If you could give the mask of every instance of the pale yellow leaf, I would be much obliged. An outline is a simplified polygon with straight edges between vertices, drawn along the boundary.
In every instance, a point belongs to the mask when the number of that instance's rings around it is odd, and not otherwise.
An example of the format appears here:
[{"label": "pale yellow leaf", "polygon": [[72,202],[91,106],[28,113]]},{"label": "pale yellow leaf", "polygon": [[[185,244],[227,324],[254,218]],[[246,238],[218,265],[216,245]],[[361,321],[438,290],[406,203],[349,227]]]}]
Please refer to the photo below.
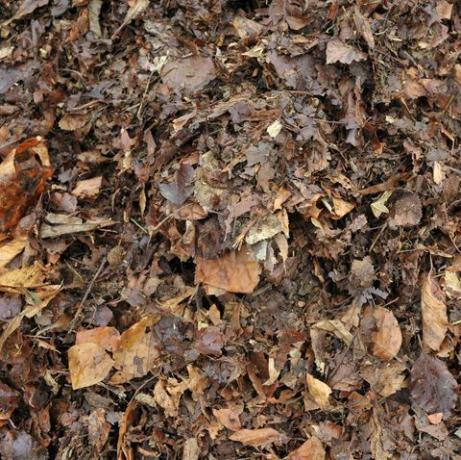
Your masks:
[{"label": "pale yellow leaf", "polygon": [[326,384],[320,380],[315,378],[311,375],[307,373],[306,379],[308,390],[312,398],[315,402],[321,409],[325,409],[330,407],[329,397],[332,391],[330,387]]},{"label": "pale yellow leaf", "polygon": [[27,236],[22,235],[16,237],[12,240],[5,243],[0,247],[0,268],[4,267],[15,258],[18,254],[22,252],[27,242]]}]

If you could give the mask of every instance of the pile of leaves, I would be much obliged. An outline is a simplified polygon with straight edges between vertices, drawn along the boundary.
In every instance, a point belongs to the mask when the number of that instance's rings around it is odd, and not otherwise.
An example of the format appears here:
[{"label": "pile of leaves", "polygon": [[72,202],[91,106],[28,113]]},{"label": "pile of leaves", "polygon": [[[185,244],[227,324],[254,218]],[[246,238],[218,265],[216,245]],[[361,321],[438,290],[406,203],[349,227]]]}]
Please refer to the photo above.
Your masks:
[{"label": "pile of leaves", "polygon": [[237,459],[252,458],[306,460],[367,458],[454,459],[461,450],[460,407],[457,382],[461,365],[461,149],[461,5],[453,0],[157,0],[0,0],[0,427],[1,459]]}]

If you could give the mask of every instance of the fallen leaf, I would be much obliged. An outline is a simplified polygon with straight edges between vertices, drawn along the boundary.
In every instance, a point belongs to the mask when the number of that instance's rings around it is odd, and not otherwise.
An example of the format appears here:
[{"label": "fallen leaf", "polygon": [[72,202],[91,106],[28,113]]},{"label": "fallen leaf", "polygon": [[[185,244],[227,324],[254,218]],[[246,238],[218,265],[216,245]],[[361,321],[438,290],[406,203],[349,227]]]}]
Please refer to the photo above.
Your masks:
[{"label": "fallen leaf", "polygon": [[135,0],[130,7],[127,12],[123,22],[119,28],[113,33],[112,39],[114,39],[125,26],[135,19],[145,11],[149,4],[149,0]]},{"label": "fallen leaf", "polygon": [[330,387],[325,383],[309,374],[307,374],[306,379],[308,390],[310,395],[315,402],[322,409],[326,409],[330,407],[329,398],[332,391]]},{"label": "fallen leaf", "polygon": [[69,369],[73,391],[79,389],[94,385],[105,379],[114,365],[114,361],[104,349],[104,348],[96,343],[90,342],[72,346],[68,351]]},{"label": "fallen leaf", "polygon": [[445,337],[448,327],[447,308],[444,300],[444,296],[436,280],[433,279],[430,272],[422,276],[421,293],[422,327],[423,331],[423,344],[430,348],[431,350],[438,351]]},{"label": "fallen leaf", "polygon": [[88,116],[85,114],[66,114],[60,119],[59,124],[60,129],[67,131],[74,131],[83,128],[88,122]]},{"label": "fallen leaf", "polygon": [[367,43],[367,44],[370,49],[374,49],[375,43],[372,31],[367,18],[363,16],[358,6],[356,4],[354,7],[354,13],[353,17],[355,25],[357,30]]},{"label": "fallen leaf", "polygon": [[[52,238],[63,235],[89,231],[109,226],[116,224],[116,222],[108,218],[95,218],[84,222],[80,219],[67,215],[63,215],[63,219],[58,223],[55,219],[56,225],[52,225],[44,223],[40,226],[40,235],[42,239]],[[50,214],[48,214],[46,219],[50,219]],[[69,223],[62,223],[67,222]]]},{"label": "fallen leaf", "polygon": [[338,62],[345,64],[350,64],[355,61],[361,61],[366,59],[366,55],[360,51],[353,47],[344,43],[338,39],[332,39],[327,43],[326,52],[326,64],[332,64]]},{"label": "fallen leaf", "polygon": [[230,440],[239,442],[245,445],[256,447],[264,447],[268,446],[273,443],[279,443],[284,441],[285,436],[276,430],[272,428],[262,428],[260,429],[243,429],[239,430],[232,434],[229,438]]},{"label": "fallen leaf", "polygon": [[193,186],[190,184],[194,176],[194,168],[191,166],[184,163],[181,163],[175,177],[175,181],[167,184],[163,183],[159,184],[159,190],[163,197],[175,204],[182,205],[193,192]]},{"label": "fallen leaf", "polygon": [[436,412],[438,413],[431,414],[427,416],[430,423],[436,425],[442,422],[443,418],[443,412]]},{"label": "fallen leaf", "polygon": [[2,244],[0,247],[0,268],[4,267],[10,262],[19,254],[23,251],[28,240],[26,235],[21,235],[14,238],[14,239]]},{"label": "fallen leaf", "polygon": [[390,228],[393,229],[400,227],[406,228],[416,226],[420,221],[422,217],[422,206],[419,197],[415,193],[409,192],[405,192],[394,204],[388,220]]},{"label": "fallen leaf", "polygon": [[283,126],[279,120],[275,120],[274,122],[270,124],[266,130],[269,135],[273,138],[276,138],[281,131],[283,127]]},{"label": "fallen leaf", "polygon": [[98,38],[102,38],[102,33],[99,20],[99,16],[101,11],[102,4],[102,0],[89,0],[88,8],[89,14],[89,30]]},{"label": "fallen leaf", "polygon": [[0,232],[5,232],[14,228],[30,206],[35,204],[45,188],[46,182],[52,175],[47,148],[41,137],[37,137],[26,140],[8,154],[0,165]]},{"label": "fallen leaf", "polygon": [[23,0],[21,4],[16,12],[13,17],[2,23],[3,27],[14,21],[18,20],[29,14],[33,13],[36,9],[43,6],[48,5],[49,0]]},{"label": "fallen leaf", "polygon": [[305,441],[302,445],[293,451],[288,455],[288,460],[324,460],[326,456],[325,450],[320,440],[316,437],[312,436],[309,440]]},{"label": "fallen leaf", "polygon": [[161,75],[163,82],[171,88],[177,93],[183,92],[187,95],[193,94],[201,90],[210,82],[216,78],[216,71],[212,58],[196,55],[194,56],[170,62],[165,65],[161,71]]},{"label": "fallen leaf", "polygon": [[76,186],[72,192],[72,194],[78,198],[93,198],[97,197],[100,191],[102,183],[102,176],[98,176],[90,179],[82,180],[77,182]]},{"label": "fallen leaf", "polygon": [[166,417],[177,417],[178,415],[180,400],[182,395],[188,387],[187,382],[178,383],[175,379],[159,379],[154,388],[154,399],[157,405],[164,409]]},{"label": "fallen leaf", "polygon": [[344,200],[339,198],[334,197],[332,198],[334,211],[333,214],[335,219],[340,219],[352,211],[355,207],[355,205]]},{"label": "fallen leaf", "polygon": [[182,460],[198,460],[200,456],[200,448],[199,446],[196,438],[189,438],[185,441],[184,445],[183,450]]},{"label": "fallen leaf", "polygon": [[410,389],[413,400],[423,409],[429,414],[440,412],[444,413],[444,419],[448,418],[452,410],[455,406],[458,398],[457,392],[458,386],[457,382],[443,361],[422,352],[413,365],[410,375]]},{"label": "fallen leaf", "polygon": [[158,344],[152,329],[159,318],[155,316],[147,316],[132,326],[127,330],[121,334],[119,346],[117,350],[113,353],[114,362],[114,366],[118,371],[110,380],[110,384],[120,384],[135,378],[144,376],[153,368],[159,355]]},{"label": "fallen leaf", "polygon": [[231,251],[219,258],[215,259],[206,259],[199,257],[196,258],[196,265],[195,282],[198,283],[202,282],[213,287],[223,289],[229,292],[240,293],[250,293],[254,291],[259,281],[259,276],[261,272],[260,266],[252,257],[247,249],[244,248],[239,251]]},{"label": "fallen leaf", "polygon": [[449,298],[461,298],[461,281],[456,273],[452,271],[446,270],[444,275],[444,279],[445,283],[444,286],[444,290]]},{"label": "fallen leaf", "polygon": [[241,428],[241,424],[239,418],[239,414],[235,410],[228,408],[222,409],[213,409],[213,414],[220,423],[226,428],[232,431],[239,431]]},{"label": "fallen leaf", "polygon": [[31,289],[43,286],[45,277],[44,267],[37,262],[30,266],[22,268],[14,269],[0,274],[0,291],[9,292],[14,292],[23,293],[23,289]]},{"label": "fallen leaf", "polygon": [[76,336],[76,340],[75,344],[78,345],[85,343],[95,343],[99,345],[106,350],[112,352],[117,350],[119,346],[120,342],[120,335],[117,329],[108,326],[104,326],[86,330],[82,330],[77,332]]},{"label": "fallen leaf", "polygon": [[392,194],[393,193],[389,191],[385,191],[378,199],[379,200],[374,201],[370,206],[374,216],[378,218],[383,214],[388,214],[390,210],[386,207],[386,203]]},{"label": "fallen leaf", "polygon": [[402,334],[397,320],[392,312],[382,307],[377,307],[373,310],[373,314],[376,324],[376,332],[373,332],[371,338],[373,345],[372,351],[373,355],[386,361],[393,359],[398,353],[402,344]]},{"label": "fallen leaf", "polygon": [[95,448],[96,452],[101,452],[108,440],[111,428],[111,425],[107,422],[106,417],[106,411],[102,408],[98,408],[90,413],[87,419],[88,427],[88,438],[91,446]]}]

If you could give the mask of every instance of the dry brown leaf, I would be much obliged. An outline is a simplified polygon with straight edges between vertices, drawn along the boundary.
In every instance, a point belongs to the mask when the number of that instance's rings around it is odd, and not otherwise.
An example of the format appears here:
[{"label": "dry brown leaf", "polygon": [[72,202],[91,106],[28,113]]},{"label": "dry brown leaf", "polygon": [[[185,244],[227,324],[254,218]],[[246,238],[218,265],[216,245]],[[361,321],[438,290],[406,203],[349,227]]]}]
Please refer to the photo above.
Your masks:
[{"label": "dry brown leaf", "polygon": [[326,64],[332,64],[338,62],[345,64],[350,64],[355,61],[361,61],[366,59],[366,55],[362,52],[338,39],[332,39],[327,43],[326,52]]},{"label": "dry brown leaf", "polygon": [[95,343],[90,342],[72,346],[68,351],[69,369],[72,386],[73,390],[84,388],[99,383],[108,375],[114,364],[112,359],[102,346]]},{"label": "dry brown leaf", "polygon": [[241,425],[238,413],[234,409],[228,408],[222,409],[213,409],[213,414],[220,423],[226,428],[232,431],[237,431],[241,429]]},{"label": "dry brown leaf", "polygon": [[112,39],[116,37],[121,30],[133,20],[137,18],[139,15],[145,11],[149,4],[149,0],[135,0],[132,4],[128,10],[123,22],[120,27],[116,30],[112,36]]},{"label": "dry brown leaf", "polygon": [[259,281],[259,277],[261,270],[260,266],[252,257],[247,249],[245,248],[239,251],[231,251],[217,259],[205,259],[201,257],[196,257],[196,265],[195,282],[198,283],[202,282],[213,287],[223,289],[229,292],[240,293],[250,293],[254,291]]},{"label": "dry brown leaf", "polygon": [[[108,218],[100,218],[89,220],[85,222],[78,218],[67,215],[62,215],[66,218],[58,224],[57,221],[55,225],[44,223],[40,226],[40,235],[42,239],[52,238],[63,235],[76,233],[85,232],[109,226],[116,224],[116,222]],[[49,221],[49,214],[46,216]],[[61,223],[66,221],[69,223]]]},{"label": "dry brown leaf", "polygon": [[0,250],[0,268],[4,267],[15,258],[18,254],[22,252],[27,242],[27,236],[23,235],[19,235],[21,236],[17,236],[12,240],[7,242],[1,245]]},{"label": "dry brown leaf", "polygon": [[256,447],[264,447],[269,445],[273,443],[277,443],[281,442],[285,439],[285,435],[281,434],[276,430],[272,428],[263,428],[259,429],[242,429],[232,434],[229,438],[230,440],[239,442],[245,445]]},{"label": "dry brown leaf", "polygon": [[106,326],[104,327],[99,327],[87,330],[82,330],[77,332],[76,336],[76,340],[75,344],[78,345],[85,343],[95,343],[99,345],[108,351],[112,352],[117,350],[119,346],[120,342],[120,335],[117,329],[112,327]]},{"label": "dry brown leaf", "polygon": [[332,391],[330,387],[325,383],[315,378],[311,375],[307,373],[306,379],[308,390],[312,398],[315,402],[321,409],[325,409],[330,407],[329,397]]},{"label": "dry brown leaf", "polygon": [[198,460],[200,456],[200,448],[199,446],[196,438],[189,438],[185,441],[183,451],[182,460]]},{"label": "dry brown leaf", "polygon": [[312,436],[309,440],[305,441],[300,447],[293,451],[288,455],[288,460],[325,460],[326,453],[320,440],[316,437]]},{"label": "dry brown leaf", "polygon": [[332,198],[334,210],[334,218],[336,219],[340,219],[346,215],[350,212],[355,208],[355,205],[339,198],[334,197]]},{"label": "dry brown leaf", "polygon": [[167,379],[169,380],[160,379],[155,386],[153,394],[154,396],[154,401],[165,411],[165,415],[169,417],[177,417],[178,415],[180,400],[182,395],[188,388],[187,382],[178,383],[175,379]]},{"label": "dry brown leaf", "polygon": [[89,16],[89,28],[92,33],[98,38],[102,37],[102,33],[99,20],[99,17],[102,5],[102,0],[89,0],[88,8]]},{"label": "dry brown leaf", "polygon": [[72,194],[78,198],[93,198],[97,197],[100,191],[102,183],[102,177],[98,176],[90,179],[82,180],[77,182],[76,186],[72,192]]},{"label": "dry brown leaf", "polygon": [[358,6],[355,4],[354,10],[354,14],[353,19],[357,30],[367,43],[367,44],[370,49],[374,49],[375,45],[374,37],[370,26],[367,18],[362,15]]},{"label": "dry brown leaf", "polygon": [[88,122],[88,116],[85,114],[66,114],[60,119],[59,124],[60,129],[67,131],[73,131],[84,127]]},{"label": "dry brown leaf", "polygon": [[448,327],[447,308],[444,300],[444,296],[437,282],[432,277],[430,273],[423,275],[421,289],[422,328],[423,330],[423,344],[433,350],[438,351],[445,337]]},{"label": "dry brown leaf", "polygon": [[397,320],[392,312],[382,307],[376,307],[373,312],[373,314],[376,324],[377,331],[372,334],[372,340],[373,346],[372,351],[373,355],[381,359],[388,361],[394,358],[398,353],[402,344],[402,334]]},{"label": "dry brown leaf", "polygon": [[113,384],[118,384],[123,383],[131,379],[144,376],[153,368],[154,364],[158,357],[159,353],[154,333],[151,330],[152,326],[157,322],[159,318],[155,316],[147,316],[132,326],[127,330],[121,334],[119,347],[113,354],[114,362],[114,367],[119,371],[109,380]]}]

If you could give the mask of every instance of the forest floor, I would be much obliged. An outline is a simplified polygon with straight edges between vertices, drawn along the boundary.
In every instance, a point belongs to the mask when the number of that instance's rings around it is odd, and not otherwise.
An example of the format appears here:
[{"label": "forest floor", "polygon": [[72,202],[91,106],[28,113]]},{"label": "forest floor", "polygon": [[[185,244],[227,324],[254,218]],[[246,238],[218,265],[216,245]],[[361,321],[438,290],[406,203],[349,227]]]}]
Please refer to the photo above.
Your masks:
[{"label": "forest floor", "polygon": [[453,0],[17,0],[0,0],[0,457],[5,460],[282,459],[294,460],[411,459],[461,459],[461,417],[457,383],[461,367],[461,4]]}]

